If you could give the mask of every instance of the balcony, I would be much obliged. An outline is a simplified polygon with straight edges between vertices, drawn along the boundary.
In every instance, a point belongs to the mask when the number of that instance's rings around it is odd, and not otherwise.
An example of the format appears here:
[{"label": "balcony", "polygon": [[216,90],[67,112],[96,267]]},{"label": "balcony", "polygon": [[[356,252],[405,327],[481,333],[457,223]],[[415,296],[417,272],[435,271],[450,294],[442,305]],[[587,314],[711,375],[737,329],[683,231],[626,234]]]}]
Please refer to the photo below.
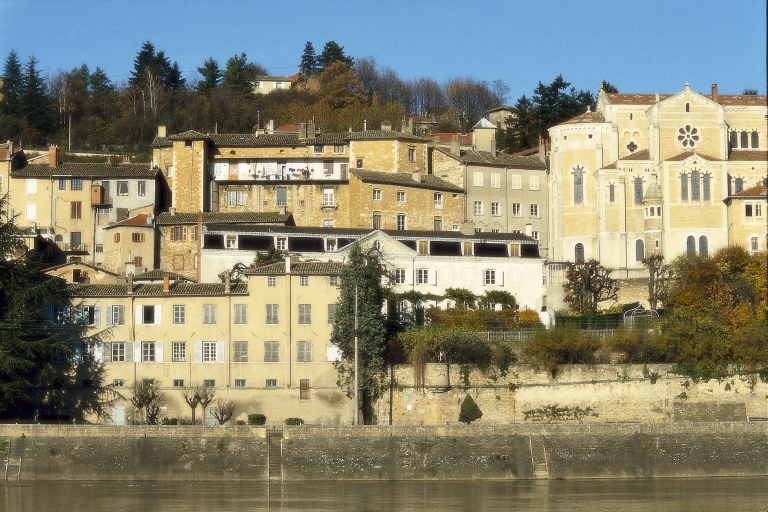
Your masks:
[{"label": "balcony", "polygon": [[65,254],[78,255],[89,255],[87,244],[82,243],[74,245],[69,243],[61,242],[55,242],[57,247]]}]

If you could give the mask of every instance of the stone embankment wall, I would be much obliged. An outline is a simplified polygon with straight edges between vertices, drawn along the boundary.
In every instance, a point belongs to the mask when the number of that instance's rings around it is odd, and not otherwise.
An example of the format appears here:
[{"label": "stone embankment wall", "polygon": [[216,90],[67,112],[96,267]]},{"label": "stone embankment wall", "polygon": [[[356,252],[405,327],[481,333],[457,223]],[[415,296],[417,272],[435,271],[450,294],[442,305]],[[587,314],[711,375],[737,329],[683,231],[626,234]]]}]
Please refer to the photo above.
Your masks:
[{"label": "stone embankment wall", "polygon": [[[697,421],[745,421],[750,417],[768,417],[768,383],[763,382],[755,375],[733,376],[720,380],[693,382],[690,378],[671,373],[672,365],[566,365],[559,367],[555,377],[543,370],[526,365],[513,365],[504,377],[496,368],[484,373],[474,370],[464,379],[459,365],[451,365],[449,379],[446,365],[430,364],[425,369],[424,388],[414,387],[413,369],[409,366],[396,367],[391,405],[392,425],[457,425],[461,404],[467,394],[471,395],[484,414],[477,425],[524,424],[536,423],[531,412],[556,405],[560,408],[590,410],[580,421],[587,423],[660,423]],[[390,393],[385,391],[377,410],[379,424],[388,424],[390,416]],[[546,422],[570,421],[562,418],[545,418]]]},{"label": "stone embankment wall", "polygon": [[768,423],[731,422],[723,423],[529,425],[414,427],[287,427],[275,432],[249,427],[131,427],[0,425],[0,449],[6,464],[2,465],[6,480],[226,480],[281,481],[357,479],[369,480],[448,479],[506,479],[623,478],[768,475]]}]

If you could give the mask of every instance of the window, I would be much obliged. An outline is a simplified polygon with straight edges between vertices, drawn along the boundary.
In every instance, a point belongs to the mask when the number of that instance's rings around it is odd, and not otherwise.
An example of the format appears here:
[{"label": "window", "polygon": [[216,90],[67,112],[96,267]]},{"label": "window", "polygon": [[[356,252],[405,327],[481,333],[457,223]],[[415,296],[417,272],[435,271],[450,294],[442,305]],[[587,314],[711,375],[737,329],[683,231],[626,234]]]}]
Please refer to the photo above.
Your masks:
[{"label": "window", "polygon": [[335,206],[335,194],[333,188],[323,188],[323,206]]},{"label": "window", "polygon": [[394,276],[395,280],[395,284],[405,284],[406,270],[402,268],[396,268],[395,271]]},{"label": "window", "polygon": [[82,240],[82,233],[80,232],[72,232],[70,236],[70,240],[71,246],[73,250],[81,250]]},{"label": "window", "polygon": [[702,178],[703,198],[704,201],[709,201],[710,199],[710,175],[708,174],[704,174]]},{"label": "window", "polygon": [[474,214],[477,215],[483,215],[483,202],[481,201],[474,201]]},{"label": "window", "polygon": [[287,187],[276,187],[276,206],[287,206]]},{"label": "window", "polygon": [[173,324],[185,324],[186,316],[186,305],[173,305]]},{"label": "window", "polygon": [[356,168],[361,169],[363,168],[364,160],[361,158],[357,158],[356,161]]},{"label": "window", "polygon": [[434,193],[434,207],[439,209],[443,208],[443,194],[441,193]]},{"label": "window", "polygon": [[72,180],[72,184],[71,189],[74,190],[82,190],[82,179],[80,178],[73,178]]},{"label": "window", "polygon": [[490,178],[491,176],[491,185],[490,183],[491,188],[500,188],[500,174],[498,173],[491,173]]},{"label": "window", "polygon": [[743,191],[743,179],[741,178],[736,178],[734,184],[735,182],[734,188],[735,188],[734,192],[737,193]]},{"label": "window", "polygon": [[217,342],[209,341],[203,341],[202,344],[202,362],[216,362],[217,358]]},{"label": "window", "polygon": [[276,246],[277,250],[283,250],[283,251],[287,249],[287,238],[282,237],[278,237]]},{"label": "window", "polygon": [[248,343],[245,341],[234,341],[234,347],[233,362],[248,362]]},{"label": "window", "polygon": [[186,342],[180,341],[172,342],[172,362],[186,362]]},{"label": "window", "polygon": [[298,324],[303,325],[311,324],[311,304],[298,304]]},{"label": "window", "polygon": [[242,206],[246,204],[246,195],[245,191],[227,191],[227,206]]},{"label": "window", "polygon": [[381,212],[374,212],[372,215],[372,229],[382,229],[382,216]]},{"label": "window", "polygon": [[[126,181],[117,181],[117,195],[120,196],[127,196],[128,194],[128,182]],[[73,184],[73,191],[74,189],[74,182]]]},{"label": "window", "polygon": [[[35,220],[36,218],[36,203],[27,203],[25,206],[25,218],[28,220]],[[12,215],[10,216],[13,216],[13,212]]]},{"label": "window", "polygon": [[115,233],[114,236],[114,241],[115,243],[119,243],[121,239],[120,233]]},{"label": "window", "polygon": [[510,178],[510,188],[513,189],[522,189],[522,184],[521,175],[511,175]]},{"label": "window", "polygon": [[540,235],[539,231],[532,231],[531,233],[531,237],[536,240],[538,240],[540,239]]},{"label": "window", "polygon": [[705,258],[708,254],[708,241],[706,236],[700,236],[699,241],[699,255]]},{"label": "window", "polygon": [[474,186],[478,187],[482,187],[483,185],[483,173],[481,172],[474,172],[473,176],[473,180]]},{"label": "window", "polygon": [[641,205],[643,198],[643,185],[642,178],[636,177],[633,182],[634,188],[634,205]]},{"label": "window", "polygon": [[312,362],[312,341],[297,341],[297,362]]},{"label": "window", "polygon": [[521,217],[522,215],[521,211],[522,211],[521,207],[521,203],[512,203],[512,216],[515,217]]},{"label": "window", "polygon": [[260,89],[264,86],[263,85],[261,81],[258,81],[254,82],[254,88],[259,89]]},{"label": "window", "polygon": [[310,389],[309,384],[309,379],[300,379],[300,399],[303,400],[308,400],[310,397],[309,393]]},{"label": "window", "polygon": [[269,276],[267,279],[268,288],[269,287],[276,287],[276,277],[274,276]]},{"label": "window", "polygon": [[233,249],[237,248],[237,236],[235,235],[229,234],[227,235],[226,236],[225,243],[225,247],[228,249]]},{"label": "window", "polygon": [[758,148],[759,146],[759,135],[757,131],[753,131],[751,134],[751,147],[754,148]]},{"label": "window", "polygon": [[278,324],[278,304],[266,304],[266,324]]},{"label": "window", "polygon": [[174,379],[173,382],[173,387],[184,387],[184,379]]},{"label": "window", "polygon": [[442,221],[442,217],[434,217],[433,224],[433,230],[436,231],[442,231],[443,227]]},{"label": "window", "polygon": [[124,379],[113,379],[113,387],[124,387]]},{"label": "window", "polygon": [[405,230],[406,228],[406,215],[404,214],[397,214],[397,220],[396,229],[399,230]]},{"label": "window", "polygon": [[496,283],[496,274],[495,270],[485,270],[484,275],[484,284],[487,285],[495,285]]},{"label": "window", "polygon": [[738,133],[734,131],[730,131],[730,137],[729,142],[731,149],[734,149],[738,147]]},{"label": "window", "polygon": [[247,304],[235,304],[234,309],[234,323],[240,325],[247,323]]},{"label": "window", "polygon": [[316,154],[320,154],[324,152],[324,146],[322,145],[314,145],[314,153]]},{"label": "window", "polygon": [[329,285],[332,286],[339,286],[339,276],[337,275],[331,275],[333,276],[329,276]]},{"label": "window", "polygon": [[67,189],[66,184],[67,184],[67,180],[65,179],[59,179],[58,182],[58,190],[65,190]]},{"label": "window", "polygon": [[154,362],[156,359],[156,342],[141,342],[141,358],[142,362]]},{"label": "window", "polygon": [[126,342],[113,342],[111,349],[111,358],[113,362],[126,362]]},{"label": "window", "polygon": [[381,200],[381,190],[379,189],[373,189],[373,200]]},{"label": "window", "polygon": [[759,251],[759,237],[751,237],[750,242],[750,251],[755,252]]},{"label": "window", "polygon": [[741,142],[740,147],[743,148],[747,148],[748,146],[748,134],[746,131],[742,131],[740,135],[740,140]]},{"label": "window", "polygon": [[108,305],[107,308],[107,325],[124,325],[124,306],[120,305]]},{"label": "window", "polygon": [[211,387],[216,387],[215,380],[203,380],[203,387],[207,387],[205,388]]},{"label": "window", "polygon": [[132,233],[132,242],[136,243],[140,243],[145,241],[145,234],[141,232],[136,232]]},{"label": "window", "polygon": [[681,199],[682,200],[688,200],[688,178],[686,174],[682,174],[680,177]]},{"label": "window", "polygon": [[333,153],[338,154],[343,154],[345,151],[345,146],[343,145],[334,145],[333,148]]},{"label": "window", "polygon": [[245,388],[246,386],[246,380],[244,379],[235,379],[234,382],[234,387],[237,388]]},{"label": "window", "polygon": [[609,187],[609,200],[610,204],[615,202],[615,184],[610,182]]},{"label": "window", "polygon": [[73,201],[69,204],[71,204],[71,219],[81,219],[82,217],[82,202],[80,201]]},{"label": "window", "polygon": [[401,190],[398,190],[397,193],[397,202],[401,203],[405,202],[406,198],[406,196],[405,191]]},{"label": "window", "polygon": [[26,179],[25,182],[25,193],[28,194],[36,194],[36,190],[37,180],[35,179]]},{"label": "window", "polygon": [[530,190],[540,190],[540,185],[539,176],[530,176],[529,182],[529,186]]},{"label": "window", "polygon": [[335,304],[328,304],[327,306],[327,310],[328,314],[327,321],[328,324],[334,324],[335,322],[335,318],[337,313],[338,305],[338,304],[333,303]]},{"label": "window", "polygon": [[134,257],[134,266],[137,267],[142,267],[143,265],[143,260],[141,256],[138,256]]},{"label": "window", "polygon": [[691,172],[691,200],[696,201],[700,200],[700,185],[699,172],[695,170]]},{"label": "window", "polygon": [[689,254],[695,254],[695,238],[692,236],[688,236],[686,240],[686,252]]},{"label": "window", "polygon": [[531,204],[530,207],[530,217],[534,218],[538,218],[539,216],[539,205],[537,204]]},{"label": "window", "polygon": [[138,181],[137,184],[137,195],[140,197],[145,197],[146,195],[146,182],[144,181]]},{"label": "window", "polygon": [[584,187],[583,174],[583,167],[577,166],[573,168],[574,192],[574,204],[583,204],[583,191]]},{"label": "window", "polygon": [[417,269],[417,283],[420,284],[428,284],[429,278],[429,274],[428,269]]},{"label": "window", "polygon": [[578,263],[582,263],[585,261],[584,248],[583,244],[579,243],[578,242],[575,246],[575,262]]},{"label": "window", "polygon": [[270,388],[275,388],[276,386],[276,379],[266,379],[265,383],[265,387]]},{"label": "window", "polygon": [[409,147],[408,150],[408,154],[409,162],[415,162],[416,158],[415,156],[416,152],[416,149],[412,147]]},{"label": "window", "polygon": [[641,262],[644,258],[644,244],[642,240],[637,240],[636,243],[636,250],[635,259],[637,262]]},{"label": "window", "polygon": [[491,205],[491,215],[494,216],[499,216],[500,214],[500,206],[499,202],[492,202]]},{"label": "window", "polygon": [[[279,362],[278,343],[277,341],[264,341],[264,362]],[[268,383],[267,387],[270,387]]]},{"label": "window", "polygon": [[[330,238],[325,240],[326,244],[326,251],[329,252],[336,251],[337,249],[337,240],[335,239]],[[331,225],[327,226],[325,225],[326,221],[324,221],[324,227],[333,227],[332,222],[334,221],[330,221]]]},{"label": "window", "polygon": [[300,276],[300,286],[304,287],[309,286],[309,277],[307,276]]},{"label": "window", "polygon": [[151,305],[146,305],[144,306],[140,306],[142,314],[141,324],[155,324],[155,306]]},{"label": "window", "polygon": [[216,305],[204,305],[204,313],[203,324],[216,324]]}]

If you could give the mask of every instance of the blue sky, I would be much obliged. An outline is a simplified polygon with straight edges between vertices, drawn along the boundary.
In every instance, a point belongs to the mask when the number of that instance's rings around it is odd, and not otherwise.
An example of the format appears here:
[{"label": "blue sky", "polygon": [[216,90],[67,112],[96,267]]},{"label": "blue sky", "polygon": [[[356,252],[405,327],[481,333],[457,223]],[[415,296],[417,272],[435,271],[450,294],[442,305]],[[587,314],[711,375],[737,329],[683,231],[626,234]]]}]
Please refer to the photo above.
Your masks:
[{"label": "blue sky", "polygon": [[335,40],[353,57],[374,57],[378,64],[394,69],[404,80],[426,76],[441,81],[461,76],[490,81],[501,78],[510,88],[507,104],[532,91],[539,81],[550,83],[559,73],[577,88],[595,92],[600,81],[606,79],[624,92],[675,93],[688,81],[696,91],[709,92],[712,83],[718,83],[720,94],[737,94],[751,87],[766,95],[766,2],[762,0],[508,0],[442,0],[342,0],[220,1],[0,0],[0,58],[14,48],[24,62],[33,53],[44,73],[69,70],[83,63],[104,69],[115,82],[127,78],[142,43],[148,40],[178,63],[188,80],[207,57],[214,57],[222,65],[231,56],[243,52],[278,76],[296,72],[305,41],[312,41],[318,54],[327,40]]}]

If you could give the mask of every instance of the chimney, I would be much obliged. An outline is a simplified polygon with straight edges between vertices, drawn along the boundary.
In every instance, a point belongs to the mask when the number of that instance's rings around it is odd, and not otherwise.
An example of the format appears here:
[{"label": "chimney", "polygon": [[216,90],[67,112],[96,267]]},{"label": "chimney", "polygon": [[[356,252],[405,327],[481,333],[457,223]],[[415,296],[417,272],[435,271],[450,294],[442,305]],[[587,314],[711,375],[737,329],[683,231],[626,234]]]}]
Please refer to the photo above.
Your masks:
[{"label": "chimney", "polygon": [[158,125],[157,136],[163,138],[167,137],[167,133],[166,126],[164,125]]},{"label": "chimney", "polygon": [[170,277],[168,273],[163,273],[163,292],[165,293],[169,293],[170,289]]},{"label": "chimney", "polygon": [[457,139],[455,139],[451,141],[451,154],[456,156],[460,156],[460,141]]},{"label": "chimney", "polygon": [[718,88],[716,83],[714,83],[713,82],[711,91],[712,101],[717,102],[718,102]]},{"label": "chimney", "polygon": [[224,292],[226,293],[230,293],[231,287],[230,272],[225,270],[224,287]]},{"label": "chimney", "polygon": [[169,212],[171,216],[175,216],[176,214],[176,208],[174,207],[170,207],[169,210]]},{"label": "chimney", "polygon": [[48,153],[49,160],[49,167],[53,168],[59,166],[59,147],[55,145],[49,145],[49,155]]},{"label": "chimney", "polygon": [[7,140],[8,148],[8,154],[9,160],[14,154],[14,147],[13,142],[9,140],[8,142]]},{"label": "chimney", "polygon": [[152,214],[147,214],[145,220],[146,224],[151,226],[153,223],[153,219]]},{"label": "chimney", "polygon": [[368,120],[364,119],[363,124],[363,131],[367,131],[367,121]]},{"label": "chimney", "polygon": [[301,139],[306,139],[307,137],[307,123],[299,123],[298,134],[298,138]]},{"label": "chimney", "polygon": [[285,206],[280,206],[279,209],[279,213],[282,215],[286,215],[287,211],[287,207]]},{"label": "chimney", "polygon": [[128,273],[126,280],[127,284],[127,293],[131,295],[134,291],[134,274],[132,273]]},{"label": "chimney", "polygon": [[307,138],[312,139],[316,138],[316,127],[315,123],[308,123],[307,128]]},{"label": "chimney", "polygon": [[660,95],[657,91],[655,94],[655,101],[657,104],[660,100]]},{"label": "chimney", "polygon": [[272,119],[270,119],[267,124],[266,131],[267,133],[272,134],[274,133],[274,120]]},{"label": "chimney", "polygon": [[496,156],[496,142],[495,138],[490,141],[490,153],[494,156]]},{"label": "chimney", "polygon": [[414,134],[413,123],[413,118],[409,118],[408,120],[407,129],[407,134],[412,135]]},{"label": "chimney", "polygon": [[388,121],[382,121],[381,128],[382,131],[391,131],[392,129],[392,123]]},{"label": "chimney", "polygon": [[407,129],[407,122],[405,117],[404,116],[401,123],[401,127],[400,132],[402,133],[406,133]]},{"label": "chimney", "polygon": [[285,273],[290,275],[291,271],[292,261],[292,256],[290,255],[286,255],[284,260],[285,264]]},{"label": "chimney", "polygon": [[412,174],[412,178],[414,182],[419,183],[421,183],[422,179],[421,173],[419,172],[413,172]]}]

